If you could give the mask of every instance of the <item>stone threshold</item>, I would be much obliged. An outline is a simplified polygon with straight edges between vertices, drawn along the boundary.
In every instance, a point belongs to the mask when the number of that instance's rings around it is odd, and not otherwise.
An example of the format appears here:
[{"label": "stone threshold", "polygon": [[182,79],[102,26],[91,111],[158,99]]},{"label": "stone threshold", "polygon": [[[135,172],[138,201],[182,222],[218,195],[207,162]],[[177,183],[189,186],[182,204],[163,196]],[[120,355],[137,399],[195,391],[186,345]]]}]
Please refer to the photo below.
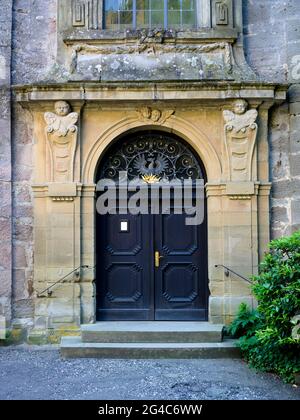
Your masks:
[{"label": "stone threshold", "polygon": [[81,325],[81,331],[89,331],[93,332],[98,331],[114,331],[118,332],[125,331],[132,331],[136,332],[140,331],[149,332],[205,332],[210,331],[221,332],[224,326],[220,324],[212,324],[208,322],[180,321],[105,321],[101,322],[97,322],[94,324],[85,324]]},{"label": "stone threshold", "polygon": [[240,354],[239,350],[236,346],[236,342],[232,340],[219,343],[83,343],[79,337],[63,337],[61,343],[60,351],[63,358],[95,358],[118,359],[186,359],[199,358],[206,359],[229,358],[239,358]]}]

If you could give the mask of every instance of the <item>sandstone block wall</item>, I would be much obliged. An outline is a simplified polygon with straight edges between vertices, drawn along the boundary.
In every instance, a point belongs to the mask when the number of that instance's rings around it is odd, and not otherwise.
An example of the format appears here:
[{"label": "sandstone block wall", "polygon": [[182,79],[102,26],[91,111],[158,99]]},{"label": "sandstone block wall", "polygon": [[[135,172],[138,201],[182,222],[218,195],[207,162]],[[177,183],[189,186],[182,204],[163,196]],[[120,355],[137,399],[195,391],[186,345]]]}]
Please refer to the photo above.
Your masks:
[{"label": "sandstone block wall", "polygon": [[[34,260],[32,227],[33,223],[31,182],[33,174],[32,157],[32,146],[36,140],[31,130],[32,118],[30,111],[15,104],[12,110],[10,102],[10,85],[34,83],[41,81],[58,82],[64,75],[64,70],[56,65],[56,0],[6,0],[1,3],[0,24],[0,218],[0,316],[5,315],[7,320],[28,320],[33,316],[32,297],[32,277]],[[289,102],[270,111],[271,115],[269,132],[272,189],[272,237],[288,234],[300,227],[300,52],[300,15],[299,0],[245,0],[243,4],[245,44],[246,57],[249,64],[262,80],[277,81],[288,81],[292,84],[289,94]]]}]

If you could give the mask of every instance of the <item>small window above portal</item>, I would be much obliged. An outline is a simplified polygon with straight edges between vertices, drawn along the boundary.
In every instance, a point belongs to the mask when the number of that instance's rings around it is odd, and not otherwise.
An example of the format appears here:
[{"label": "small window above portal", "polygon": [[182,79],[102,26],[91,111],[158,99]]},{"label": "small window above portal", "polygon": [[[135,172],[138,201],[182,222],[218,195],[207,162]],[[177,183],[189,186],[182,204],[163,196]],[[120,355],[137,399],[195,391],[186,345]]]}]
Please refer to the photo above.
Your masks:
[{"label": "small window above portal", "polygon": [[155,29],[159,28],[168,29],[194,29],[199,26],[198,17],[198,8],[199,4],[198,0],[104,0],[104,29],[116,30],[129,29]]},{"label": "small window above portal", "polygon": [[201,31],[201,39],[205,38],[205,32],[207,32],[207,38],[233,37],[242,27],[241,0],[58,0],[58,31],[62,34],[65,41],[79,39],[105,39],[105,32],[112,34],[127,31],[132,32],[142,30],[154,30],[159,29],[182,32],[187,31]]}]

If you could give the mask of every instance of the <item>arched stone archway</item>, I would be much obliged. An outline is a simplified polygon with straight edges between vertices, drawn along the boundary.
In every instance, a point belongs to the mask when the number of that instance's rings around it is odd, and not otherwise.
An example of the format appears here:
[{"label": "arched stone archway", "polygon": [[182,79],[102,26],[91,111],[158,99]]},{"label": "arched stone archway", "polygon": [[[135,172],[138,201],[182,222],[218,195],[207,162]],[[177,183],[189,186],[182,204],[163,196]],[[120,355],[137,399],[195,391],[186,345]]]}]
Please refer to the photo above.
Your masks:
[{"label": "arched stone archway", "polygon": [[87,155],[83,166],[82,177],[84,183],[91,184],[95,182],[95,177],[98,163],[108,147],[119,137],[124,136],[128,133],[140,130],[155,130],[173,133],[187,142],[195,151],[199,156],[204,166],[207,176],[207,182],[219,182],[222,176],[222,168],[220,159],[212,144],[207,136],[190,122],[178,117],[173,116],[162,125],[156,124],[146,124],[135,118],[126,118],[116,122],[99,136],[92,146]]},{"label": "arched stone archway", "polygon": [[[88,151],[84,159],[82,172],[83,188],[82,199],[85,207],[92,211],[94,204],[93,198],[94,194],[97,169],[99,163],[111,145],[119,139],[131,133],[147,130],[151,130],[174,134],[180,138],[190,146],[201,161],[203,165],[206,175],[207,188],[214,188],[215,185],[220,185],[220,181],[222,177],[222,166],[220,157],[207,135],[197,126],[190,121],[178,116],[173,115],[162,124],[146,123],[135,117],[126,115],[126,118],[120,119],[113,123],[97,137]],[[215,218],[210,223],[210,214],[214,214],[215,200],[212,198],[207,198],[207,219],[208,233],[207,237],[208,257],[208,282],[212,286],[211,273],[215,272],[214,264],[219,262],[219,260],[214,260],[209,250],[223,245],[219,241],[216,241],[214,237],[210,237],[209,232],[210,226],[214,230]],[[88,242],[83,236],[83,243],[88,244],[82,248],[86,249],[87,260],[93,267],[96,263],[95,255],[96,243],[94,235],[95,227],[91,225],[89,213],[82,215],[82,224],[84,232],[88,231]],[[85,319],[88,321],[92,319],[96,320],[96,290],[95,285],[91,288],[92,275],[87,276],[87,284],[84,286],[88,288],[87,296],[94,297],[92,306],[88,303]],[[96,278],[96,270],[93,277]],[[213,195],[210,191],[209,196]]]},{"label": "arched stone archway", "polygon": [[[125,136],[120,136],[106,150],[100,161],[96,181],[106,179],[110,183],[114,181],[114,190],[122,194],[122,204],[108,214],[102,215],[96,214],[96,269],[97,289],[96,311],[98,320],[191,320],[206,321],[208,317],[207,237],[206,214],[206,202],[204,198],[204,189],[196,188],[195,183],[203,179],[203,188],[206,179],[206,174],[198,155],[187,142],[172,133],[166,131],[148,130],[131,132]],[[140,203],[138,213],[130,211],[124,203],[132,193],[124,189],[125,185],[119,185],[119,176],[127,173],[128,181],[139,180],[148,197],[144,201],[146,208]],[[193,225],[186,222],[188,215],[185,201],[190,194],[197,203],[195,209],[201,206],[203,218]],[[168,208],[163,210],[165,203],[161,192],[167,193],[168,181],[180,183],[180,190],[176,187],[171,191],[176,191],[176,199],[168,201]],[[186,180],[194,182],[194,188],[186,190],[181,188]],[[156,182],[155,186],[143,182],[150,175]],[[154,188],[159,197],[155,202],[152,195]]]}]

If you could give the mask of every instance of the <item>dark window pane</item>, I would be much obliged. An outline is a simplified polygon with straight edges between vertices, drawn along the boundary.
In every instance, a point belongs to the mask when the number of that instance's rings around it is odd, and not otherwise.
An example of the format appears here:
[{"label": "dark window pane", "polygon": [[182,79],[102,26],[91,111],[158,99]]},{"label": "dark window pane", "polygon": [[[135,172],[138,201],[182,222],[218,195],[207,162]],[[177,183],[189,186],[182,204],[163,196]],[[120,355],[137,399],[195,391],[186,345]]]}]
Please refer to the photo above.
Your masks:
[{"label": "dark window pane", "polygon": [[164,0],[150,0],[150,8],[153,10],[164,10]]},{"label": "dark window pane", "polygon": [[114,12],[111,11],[107,12],[105,18],[105,27],[112,30],[118,30],[118,12]]},{"label": "dark window pane", "polygon": [[168,0],[168,9],[171,10],[180,10],[181,8],[181,0]]},{"label": "dark window pane", "polygon": [[171,28],[180,27],[181,25],[181,18],[180,11],[169,11],[168,14],[168,26]]},{"label": "dark window pane", "polygon": [[123,0],[121,1],[116,2],[118,1],[115,2],[118,3],[119,3],[119,10],[132,10],[133,8],[133,0]]},{"label": "dark window pane", "polygon": [[196,0],[182,0],[182,9],[185,10],[192,10],[190,11],[194,10],[195,12],[196,8],[196,4],[195,6]]},{"label": "dark window pane", "polygon": [[189,12],[183,11],[182,16],[182,27],[185,28],[195,28],[196,26],[196,17],[194,12]]},{"label": "dark window pane", "polygon": [[136,1],[137,7],[136,5],[137,9],[138,10],[149,10],[149,0],[138,0]]},{"label": "dark window pane", "polygon": [[131,26],[133,21],[133,13],[131,12],[127,12],[123,11],[125,12],[120,12],[120,27],[127,27],[127,28]]},{"label": "dark window pane", "polygon": [[162,28],[160,27],[164,27],[164,13],[161,11],[153,11],[151,14],[151,28],[157,27]]},{"label": "dark window pane", "polygon": [[138,10],[137,13],[137,28],[149,28],[150,26],[149,15],[149,11],[147,10]]}]

